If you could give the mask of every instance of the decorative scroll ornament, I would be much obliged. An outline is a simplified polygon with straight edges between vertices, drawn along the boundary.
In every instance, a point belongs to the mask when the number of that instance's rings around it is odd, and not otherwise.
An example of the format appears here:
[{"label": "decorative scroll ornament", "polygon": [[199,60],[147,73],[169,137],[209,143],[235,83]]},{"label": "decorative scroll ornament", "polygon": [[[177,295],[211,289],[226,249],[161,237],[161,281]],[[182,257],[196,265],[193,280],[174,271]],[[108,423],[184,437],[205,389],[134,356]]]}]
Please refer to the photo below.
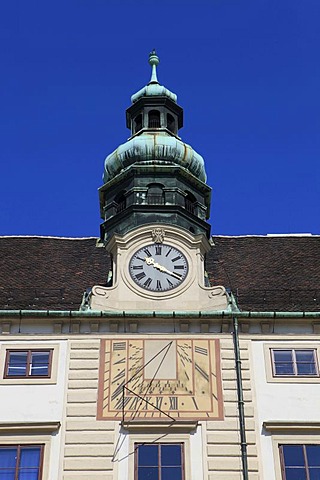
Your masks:
[{"label": "decorative scroll ornament", "polygon": [[165,233],[164,229],[158,228],[156,228],[152,230],[152,237],[154,242],[157,243],[163,243],[165,235]]}]

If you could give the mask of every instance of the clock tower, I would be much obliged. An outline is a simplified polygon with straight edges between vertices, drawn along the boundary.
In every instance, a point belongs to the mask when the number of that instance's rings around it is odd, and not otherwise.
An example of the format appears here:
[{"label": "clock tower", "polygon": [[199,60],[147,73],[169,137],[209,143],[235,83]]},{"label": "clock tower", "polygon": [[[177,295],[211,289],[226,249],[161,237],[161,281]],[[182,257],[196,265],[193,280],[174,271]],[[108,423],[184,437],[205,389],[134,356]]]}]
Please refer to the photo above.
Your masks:
[{"label": "clock tower", "polygon": [[126,112],[126,123],[131,132],[131,138],[106,157],[103,178],[105,184],[99,189],[100,209],[102,220],[100,241],[112,257],[112,273],[108,286],[94,286],[89,303],[92,310],[111,311],[138,310],[142,311],[207,310],[223,310],[227,308],[227,294],[222,286],[209,286],[205,279],[205,255],[212,247],[209,222],[211,189],[206,183],[204,160],[195,150],[180,139],[178,133],[183,124],[183,109],[177,104],[177,96],[159,83],[157,77],[158,56],[152,51],[148,59],[152,69],[150,82],[131,97],[131,105]]}]

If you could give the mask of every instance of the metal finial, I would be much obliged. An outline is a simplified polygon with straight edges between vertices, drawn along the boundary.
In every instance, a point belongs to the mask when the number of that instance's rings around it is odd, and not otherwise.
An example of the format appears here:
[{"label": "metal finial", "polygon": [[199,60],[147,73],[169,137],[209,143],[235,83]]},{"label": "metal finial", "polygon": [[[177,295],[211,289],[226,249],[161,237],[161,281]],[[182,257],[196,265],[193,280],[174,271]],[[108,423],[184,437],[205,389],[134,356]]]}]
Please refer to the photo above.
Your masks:
[{"label": "metal finial", "polygon": [[158,55],[157,57],[156,51],[154,48],[151,53],[149,55],[149,63],[152,67],[152,71],[151,78],[149,84],[154,83],[159,83],[157,77],[157,73],[156,68],[160,61]]}]

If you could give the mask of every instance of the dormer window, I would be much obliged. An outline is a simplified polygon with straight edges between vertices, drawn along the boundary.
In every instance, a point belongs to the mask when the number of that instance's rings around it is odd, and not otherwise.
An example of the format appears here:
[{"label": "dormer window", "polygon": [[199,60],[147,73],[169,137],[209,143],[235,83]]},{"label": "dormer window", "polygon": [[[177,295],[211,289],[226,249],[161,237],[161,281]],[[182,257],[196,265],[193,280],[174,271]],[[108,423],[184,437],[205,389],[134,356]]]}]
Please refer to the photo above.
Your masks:
[{"label": "dormer window", "polygon": [[142,114],[140,114],[136,116],[133,123],[134,123],[133,129],[133,133],[135,133],[139,132],[142,128]]},{"label": "dormer window", "polygon": [[175,125],[175,121],[174,117],[170,114],[168,112],[167,117],[167,126],[168,130],[172,132],[172,133],[176,133]]},{"label": "dormer window", "polygon": [[148,128],[160,128],[160,112],[157,110],[150,110],[148,116]]}]

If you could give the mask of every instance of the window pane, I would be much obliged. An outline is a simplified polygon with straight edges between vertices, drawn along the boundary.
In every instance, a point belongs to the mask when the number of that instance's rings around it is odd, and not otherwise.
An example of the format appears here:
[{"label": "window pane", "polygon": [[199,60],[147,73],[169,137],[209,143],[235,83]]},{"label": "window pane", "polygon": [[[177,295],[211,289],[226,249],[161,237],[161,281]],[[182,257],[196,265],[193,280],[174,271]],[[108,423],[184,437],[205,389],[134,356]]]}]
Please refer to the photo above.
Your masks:
[{"label": "window pane", "polygon": [[296,350],[295,353],[297,362],[314,362],[314,351],[312,350]]},{"label": "window pane", "polygon": [[161,470],[161,480],[182,480],[182,468],[180,467],[162,467]]},{"label": "window pane", "polygon": [[20,468],[29,467],[27,468],[35,467],[39,467],[40,461],[40,447],[21,447],[20,456]]},{"label": "window pane", "polygon": [[0,448],[0,472],[5,468],[12,467],[10,468],[15,468],[16,462],[17,452],[17,448],[2,448],[4,447]]},{"label": "window pane", "polygon": [[5,470],[0,470],[0,480],[15,480],[15,471],[10,469],[11,470],[3,469]]},{"label": "window pane", "polygon": [[174,466],[181,465],[181,445],[162,445],[161,448],[161,465],[164,466]]},{"label": "window pane", "polygon": [[138,470],[138,480],[159,480],[158,477],[158,468],[156,467],[139,467]]},{"label": "window pane", "polygon": [[31,368],[30,375],[34,376],[47,375],[48,375],[49,360],[50,352],[33,352],[32,355]]},{"label": "window pane", "polygon": [[25,376],[26,374],[27,356],[27,352],[10,352],[9,355],[8,371],[8,375],[13,376]]},{"label": "window pane", "polygon": [[284,462],[286,467],[295,466],[304,466],[304,462],[303,447],[302,445],[284,445],[283,448],[282,446],[283,450]]},{"label": "window pane", "polygon": [[320,469],[318,468],[312,468],[308,470],[310,471],[309,472],[310,480],[320,480]]},{"label": "window pane", "polygon": [[297,365],[297,369],[298,375],[315,375],[317,374],[315,364],[313,363],[298,363]]},{"label": "window pane", "polygon": [[275,362],[287,363],[287,362],[291,363],[293,359],[292,358],[292,351],[290,350],[274,350],[273,353]]},{"label": "window pane", "polygon": [[320,467],[320,445],[306,445],[306,450],[307,456],[308,466],[314,467],[315,466]]},{"label": "window pane", "polygon": [[138,466],[158,466],[158,445],[139,445],[138,448]]},{"label": "window pane", "polygon": [[293,363],[275,363],[275,373],[278,375],[294,375],[294,370]]},{"label": "window pane", "polygon": [[19,473],[18,480],[38,480],[38,469],[29,469],[25,470],[20,470]]},{"label": "window pane", "polygon": [[285,480],[307,480],[306,473],[304,468],[299,467],[299,468],[290,469],[286,469],[286,475]]}]

